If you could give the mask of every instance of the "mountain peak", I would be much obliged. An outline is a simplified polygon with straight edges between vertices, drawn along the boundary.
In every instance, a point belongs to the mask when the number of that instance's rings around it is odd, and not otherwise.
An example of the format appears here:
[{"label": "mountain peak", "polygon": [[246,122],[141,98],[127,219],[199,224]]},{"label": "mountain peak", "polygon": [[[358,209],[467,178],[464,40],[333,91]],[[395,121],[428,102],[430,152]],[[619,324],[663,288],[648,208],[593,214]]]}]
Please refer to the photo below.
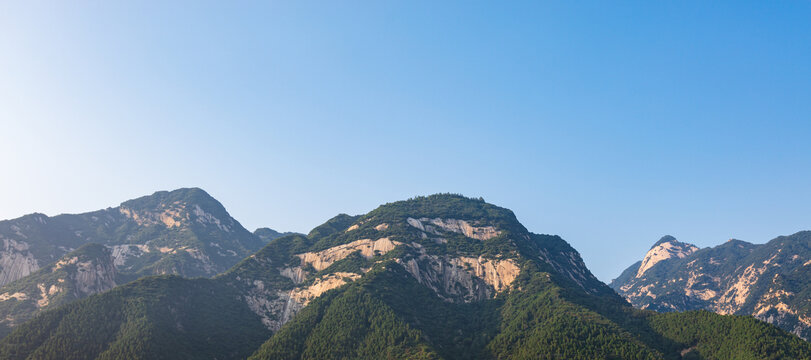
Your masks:
[{"label": "mountain peak", "polygon": [[280,232],[270,228],[266,227],[255,229],[254,234],[265,244],[280,237],[288,235],[295,234],[294,232]]},{"label": "mountain peak", "polygon": [[215,226],[224,231],[228,232],[241,227],[228,213],[222,204],[203,190],[199,188],[181,188],[171,191],[159,191],[152,194],[123,202],[118,209],[123,215],[134,220],[140,225],[150,225],[162,223],[168,227],[183,227],[195,223]]},{"label": "mountain peak", "polygon": [[457,194],[440,193],[427,196],[419,196],[404,200],[384,204],[367,214],[364,219],[377,218],[392,220],[405,220],[409,218],[422,219],[420,218],[434,219],[438,218],[488,222],[495,226],[508,227],[514,227],[522,232],[526,232],[525,228],[520,224],[511,210],[488,203],[481,198],[472,198]]},{"label": "mountain peak", "polygon": [[753,245],[753,244],[746,241],[741,240],[733,238],[731,238],[724,243],[718,246],[732,246],[747,247]]},{"label": "mountain peak", "polygon": [[158,191],[152,194],[123,202],[120,206],[131,208],[155,208],[164,205],[175,203],[179,203],[205,205],[214,205],[219,207],[223,207],[219,202],[206,192],[199,188],[193,187],[191,188],[181,188],[170,191]]},{"label": "mountain peak", "polygon": [[673,258],[684,258],[699,249],[695,245],[679,242],[674,236],[666,235],[657,241],[644,257],[636,275],[637,278],[641,277],[645,272],[659,262]]},{"label": "mountain peak", "polygon": [[680,243],[676,238],[670,235],[664,235],[664,236],[660,238],[657,242],[652,245],[650,249],[652,249],[662,244],[667,243]]},{"label": "mountain peak", "polygon": [[[808,296],[798,295],[807,293],[811,277],[811,232],[800,232],[792,235],[780,236],[766,243],[755,244],[733,238],[717,245],[693,251],[692,245],[680,243],[674,240],[658,242],[645,258],[646,263],[638,262],[626,269],[610,286],[637,308],[657,311],[673,311],[708,310],[722,314],[751,315],[758,319],[774,324],[807,340],[811,340],[811,313],[808,308]],[[653,266],[658,260],[664,264]]]}]

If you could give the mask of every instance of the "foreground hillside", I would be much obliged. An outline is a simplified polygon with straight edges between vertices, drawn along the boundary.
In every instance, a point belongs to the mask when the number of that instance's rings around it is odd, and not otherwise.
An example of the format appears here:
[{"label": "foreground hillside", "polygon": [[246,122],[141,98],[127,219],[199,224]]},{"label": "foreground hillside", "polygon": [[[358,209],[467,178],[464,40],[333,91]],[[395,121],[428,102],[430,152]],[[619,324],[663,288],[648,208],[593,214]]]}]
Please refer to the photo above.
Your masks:
[{"label": "foreground hillside", "polygon": [[700,249],[693,245],[680,242],[668,236],[656,243],[646,255],[642,262],[632,265],[611,283],[612,287],[636,307],[660,311],[679,311],[703,309],[723,314],[751,315],[761,320],[769,322],[806,339],[811,339],[811,232],[805,231],[788,236],[781,236],[765,244],[757,245],[738,240],[731,240],[721,245],[711,248]]},{"label": "foreground hillside", "polygon": [[634,309],[587,270],[578,253],[559,237],[528,232],[508,209],[455,195],[436,195],[388,204],[362,216],[339,215],[304,236],[295,234],[272,239],[265,247],[214,279],[183,279],[175,276],[149,277],[40,314],[0,341],[0,358],[76,359],[165,358],[337,359],[341,358],[508,359],[726,359],[811,358],[811,344],[770,325],[747,317],[723,316],[707,312],[663,314]]}]

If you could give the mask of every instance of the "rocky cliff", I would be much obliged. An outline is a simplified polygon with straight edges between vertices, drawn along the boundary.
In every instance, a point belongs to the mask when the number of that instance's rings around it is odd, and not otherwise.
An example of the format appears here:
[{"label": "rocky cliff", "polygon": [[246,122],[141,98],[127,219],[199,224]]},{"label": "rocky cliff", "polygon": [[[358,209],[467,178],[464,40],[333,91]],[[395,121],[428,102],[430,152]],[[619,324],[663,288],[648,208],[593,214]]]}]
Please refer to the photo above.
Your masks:
[{"label": "rocky cliff", "polygon": [[805,232],[779,237],[765,244],[757,245],[734,239],[713,248],[699,249],[693,245],[682,243],[671,237],[665,237],[650,250],[643,261],[630,267],[611,283],[612,287],[636,307],[660,311],[680,311],[702,309],[724,314],[752,315],[759,319],[775,324],[806,339],[811,339],[811,276],[811,232]]},{"label": "rocky cliff", "polygon": [[0,286],[24,277],[57,260],[67,253],[87,243],[103,244],[111,249],[115,265],[120,272],[143,275],[175,273],[190,276],[213,276],[228,269],[246,256],[259,249],[265,242],[243,228],[237,221],[230,217],[222,205],[200,189],[190,188],[155,194],[124,202],[120,206],[83,214],[68,214],[51,217],[41,214],[30,214],[17,219],[0,221]]},{"label": "rocky cliff", "polygon": [[[220,280],[232,282],[244,291],[244,300],[270,330],[276,331],[312,300],[325,292],[353,282],[362,277],[375,266],[390,261],[403,267],[405,272],[444,301],[454,303],[471,303],[491,299],[509,290],[521,271],[521,264],[527,255],[542,263],[558,276],[589,292],[605,294],[614,293],[590,273],[577,252],[559,237],[532,234],[521,225],[510,211],[472,200],[450,196],[444,200],[462,202],[460,209],[439,209],[424,205],[437,197],[386,204],[367,214],[353,217],[341,214],[306,235],[295,235],[279,238],[222,276]],[[423,204],[424,208],[411,208],[416,204]]]},{"label": "rocky cliff", "polygon": [[0,288],[0,335],[6,335],[11,328],[30,319],[39,312],[65,304],[91,295],[109,290],[116,286],[122,279],[118,276],[113,260],[111,251],[103,245],[95,244],[87,244],[67,254],[55,263],[50,264],[28,276],[10,283]]}]

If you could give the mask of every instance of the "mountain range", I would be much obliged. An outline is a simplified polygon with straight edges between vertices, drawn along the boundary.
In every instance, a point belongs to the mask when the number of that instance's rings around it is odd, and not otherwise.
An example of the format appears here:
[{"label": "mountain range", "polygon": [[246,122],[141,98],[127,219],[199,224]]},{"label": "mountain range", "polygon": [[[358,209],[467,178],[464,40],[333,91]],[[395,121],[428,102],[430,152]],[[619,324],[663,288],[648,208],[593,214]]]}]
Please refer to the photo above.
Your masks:
[{"label": "mountain range", "polygon": [[[8,334],[0,340],[0,359],[381,359],[744,359],[811,358],[811,343],[751,316],[723,316],[707,311],[661,313],[635,308],[587,269],[578,252],[558,236],[533,233],[524,227],[510,210],[460,195],[438,194],[385,204],[364,215],[339,214],[306,234],[283,234],[267,229],[250,233],[233,220],[219,203],[199,189],[183,189],[125,202],[121,207],[82,215],[62,215],[51,218],[36,214],[1,223],[25,249],[9,255],[34,260],[37,268],[8,270],[17,277],[0,289],[0,312],[17,320],[7,322]],[[654,259],[648,273],[664,261]]]},{"label": "mountain range", "polygon": [[220,203],[200,188],[188,188],[168,192],[164,191],[125,202],[117,207],[77,215],[69,214],[51,217],[41,214],[30,214],[17,219],[0,222],[0,335],[6,334],[14,325],[24,322],[40,311],[100,292],[144,276],[163,274],[178,274],[186,277],[213,276],[225,271],[273,239],[282,235],[269,229],[259,229],[257,234],[252,234],[231,217]]},{"label": "mountain range", "polygon": [[787,236],[780,236],[764,244],[755,244],[733,239],[715,247],[700,249],[694,245],[680,242],[671,236],[666,236],[654,244],[643,259],[626,270],[609,285],[636,307],[664,312],[668,311],[707,310],[722,314],[751,315],[759,319],[776,325],[807,340],[811,339],[811,231],[803,231]]}]

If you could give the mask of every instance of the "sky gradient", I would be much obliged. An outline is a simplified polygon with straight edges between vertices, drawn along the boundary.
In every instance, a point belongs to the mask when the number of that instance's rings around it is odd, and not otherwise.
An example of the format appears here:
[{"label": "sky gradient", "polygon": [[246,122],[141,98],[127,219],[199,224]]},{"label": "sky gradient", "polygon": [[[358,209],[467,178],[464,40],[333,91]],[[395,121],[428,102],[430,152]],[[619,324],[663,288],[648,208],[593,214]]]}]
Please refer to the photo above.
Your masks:
[{"label": "sky gradient", "polygon": [[641,257],[664,234],[705,247],[736,238],[756,243],[811,227],[811,1],[651,2],[455,2],[242,2],[239,6],[223,2],[51,2],[7,1],[0,3],[0,103],[0,218],[7,219],[36,211],[51,215],[95,210],[159,190],[198,186],[215,196],[245,227],[305,232],[338,213],[364,214],[382,203],[439,192],[461,193],[512,209],[529,231],[561,235],[582,254],[587,265],[601,280],[608,281]]}]

